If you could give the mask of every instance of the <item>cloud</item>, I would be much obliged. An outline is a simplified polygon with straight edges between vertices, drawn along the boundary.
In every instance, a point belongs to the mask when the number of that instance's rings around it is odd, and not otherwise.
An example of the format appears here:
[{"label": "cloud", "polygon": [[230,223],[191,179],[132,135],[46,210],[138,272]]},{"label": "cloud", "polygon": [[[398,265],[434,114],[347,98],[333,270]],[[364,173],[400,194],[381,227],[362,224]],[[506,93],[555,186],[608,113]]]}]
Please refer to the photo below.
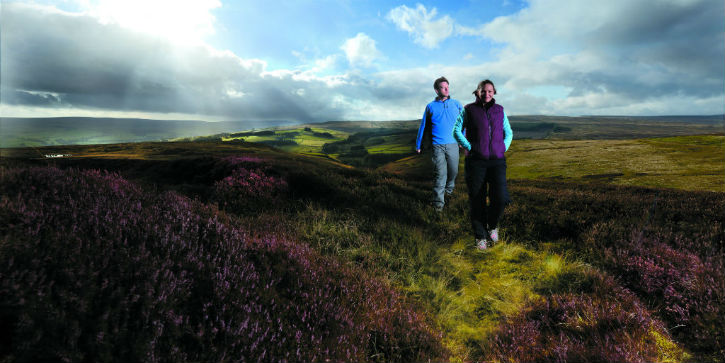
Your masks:
[{"label": "cloud", "polygon": [[409,33],[412,37],[414,42],[430,49],[437,47],[439,43],[452,35],[454,28],[454,21],[447,14],[438,20],[434,20],[437,14],[437,8],[432,8],[429,12],[422,4],[417,4],[415,10],[404,5],[392,9],[387,15],[387,19],[395,23],[398,28]]},{"label": "cloud", "polygon": [[350,64],[354,67],[362,66],[365,67],[370,67],[376,59],[379,59],[382,55],[377,49],[375,40],[363,33],[359,33],[353,38],[347,39],[341,47],[341,48],[345,53]]},{"label": "cloud", "polygon": [[[452,35],[480,38],[495,45],[495,52],[488,58],[481,58],[479,65],[448,68],[446,75],[463,81],[465,88],[473,87],[478,79],[490,78],[497,82],[497,87],[508,92],[498,96],[502,100],[509,100],[514,108],[526,113],[575,114],[629,113],[633,114],[696,113],[722,113],[725,84],[725,68],[721,65],[725,59],[724,3],[705,0],[666,0],[657,2],[618,0],[591,3],[566,0],[531,0],[527,7],[511,15],[497,17],[486,23],[465,27],[448,16],[439,17],[435,8],[429,11],[419,3],[414,10],[403,5],[390,11],[387,17],[401,29],[410,33],[416,43],[432,48]],[[567,90],[566,95],[559,92],[548,94],[532,91],[548,87]],[[698,105],[695,109],[678,110],[677,104]],[[462,60],[471,60],[474,56],[464,56]],[[437,32],[432,25],[439,24]]]},{"label": "cloud", "polygon": [[[432,80],[444,74],[451,82],[451,94],[465,104],[473,100],[470,93],[481,79],[491,78],[499,91],[497,98],[512,115],[529,114],[577,115],[582,114],[722,114],[725,85],[725,33],[724,3],[701,0],[625,1],[615,0],[582,4],[565,0],[532,0],[526,9],[463,29],[447,16],[438,16],[436,9],[395,7],[387,18],[431,49],[454,33],[471,42],[493,42],[497,46],[484,58],[475,48],[460,52],[458,57],[464,65],[427,63],[401,69],[384,69],[378,64],[382,56],[377,42],[362,32],[344,42],[341,48],[353,69],[343,73],[343,53],[328,55],[310,49],[296,54],[304,64],[293,69],[270,69],[265,60],[245,58],[198,43],[179,43],[113,22],[103,22],[89,12],[80,14],[65,13],[52,8],[15,3],[3,3],[0,39],[0,94],[4,112],[23,108],[54,110],[67,116],[72,109],[78,114],[111,113],[130,115],[187,115],[191,118],[222,120],[291,120],[298,121],[411,119],[419,117],[426,103],[433,98]],[[421,24],[443,24],[442,31],[432,31]]]},{"label": "cloud", "polygon": [[[700,113],[703,109],[676,109],[698,98],[722,97],[725,86],[725,70],[722,65],[725,55],[725,37],[722,29],[725,24],[722,14],[725,10],[724,3],[701,0],[648,2],[644,1],[612,1],[587,3],[558,0],[532,0],[529,7],[513,15],[496,18],[482,27],[482,33],[486,38],[503,45],[498,57],[485,63],[487,74],[501,82],[504,89],[513,93],[522,93],[535,86],[559,86],[571,90],[564,100],[549,98],[550,113],[562,114],[623,112],[660,114],[673,112],[677,114]],[[708,103],[708,113],[723,113],[723,107]]]},{"label": "cloud", "polygon": [[9,105],[46,105],[47,107],[110,110],[123,112],[180,113],[223,116],[229,119],[286,119],[309,121],[324,117],[340,117],[340,111],[325,107],[323,100],[300,99],[297,89],[329,89],[324,79],[297,80],[294,72],[281,77],[268,74],[264,60],[242,59],[229,52],[221,52],[203,45],[179,45],[113,24],[102,24],[93,16],[63,13],[49,8],[16,4],[3,5],[2,60],[2,103]]},{"label": "cloud", "polygon": [[[357,73],[318,76],[312,71],[334,66],[338,57],[334,55],[313,60],[313,69],[295,70],[269,70],[266,61],[241,58],[228,51],[220,51],[204,45],[179,44],[141,32],[131,30],[114,23],[101,23],[94,16],[65,13],[51,8],[21,4],[3,4],[2,59],[0,63],[2,103],[6,110],[37,110],[39,106],[66,115],[74,108],[80,114],[88,114],[90,109],[100,113],[112,111],[122,115],[148,114],[157,118],[187,114],[190,118],[224,120],[288,120],[304,122],[355,119],[383,120],[401,114],[396,104],[406,103],[407,92],[397,92],[394,85],[381,84],[372,76],[363,76]],[[353,64],[366,65],[381,56],[376,50],[374,41],[364,34],[359,34],[348,43]],[[388,108],[383,112],[377,112],[378,106]]]},{"label": "cloud", "polygon": [[211,11],[222,6],[220,0],[101,0],[96,2],[83,1],[82,8],[86,13],[98,19],[102,24],[117,24],[130,29],[143,32],[181,43],[201,43],[203,38],[214,33],[214,26],[216,19],[211,13]]}]

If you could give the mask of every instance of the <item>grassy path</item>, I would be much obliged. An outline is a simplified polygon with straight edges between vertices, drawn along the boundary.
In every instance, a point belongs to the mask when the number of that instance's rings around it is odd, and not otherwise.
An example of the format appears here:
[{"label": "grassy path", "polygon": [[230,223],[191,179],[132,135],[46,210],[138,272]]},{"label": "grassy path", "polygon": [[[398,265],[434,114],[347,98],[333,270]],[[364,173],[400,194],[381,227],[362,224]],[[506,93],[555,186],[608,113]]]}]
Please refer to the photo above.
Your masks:
[{"label": "grassy path", "polygon": [[[555,253],[532,250],[520,244],[503,239],[485,251],[477,250],[468,236],[457,239],[451,246],[440,246],[431,262],[423,268],[406,289],[410,293],[429,304],[444,332],[444,343],[452,353],[452,362],[467,362],[485,357],[492,348],[492,340],[502,325],[531,305],[555,293],[568,292],[574,293],[591,280],[598,272],[588,265]],[[675,343],[653,330],[649,332],[649,340],[655,342],[660,352],[659,362],[679,362],[688,359],[688,354]],[[579,319],[580,325],[597,324],[596,317],[589,317],[589,323],[586,316]]]}]

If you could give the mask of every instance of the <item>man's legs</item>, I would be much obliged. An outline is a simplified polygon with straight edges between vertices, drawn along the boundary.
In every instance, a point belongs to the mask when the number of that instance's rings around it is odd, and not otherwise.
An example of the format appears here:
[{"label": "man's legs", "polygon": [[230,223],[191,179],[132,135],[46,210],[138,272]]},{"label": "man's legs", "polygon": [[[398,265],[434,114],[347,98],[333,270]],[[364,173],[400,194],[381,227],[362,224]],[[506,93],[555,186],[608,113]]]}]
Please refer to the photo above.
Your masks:
[{"label": "man's legs", "polygon": [[445,189],[445,193],[450,196],[453,192],[455,187],[455,180],[458,174],[459,156],[458,144],[452,144],[446,144],[445,146],[447,166],[447,177]]},{"label": "man's legs", "polygon": [[432,204],[437,209],[442,209],[444,205],[444,192],[447,176],[446,145],[433,145],[432,148],[433,176],[433,183],[434,181]]}]

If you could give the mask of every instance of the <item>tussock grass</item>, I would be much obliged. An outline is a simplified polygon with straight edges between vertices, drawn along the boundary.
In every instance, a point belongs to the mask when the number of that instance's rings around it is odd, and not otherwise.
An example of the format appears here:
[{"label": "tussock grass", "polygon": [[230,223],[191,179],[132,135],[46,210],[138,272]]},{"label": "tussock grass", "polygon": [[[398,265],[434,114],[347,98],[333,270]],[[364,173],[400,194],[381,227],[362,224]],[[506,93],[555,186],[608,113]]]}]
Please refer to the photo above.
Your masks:
[{"label": "tussock grass", "polygon": [[434,257],[406,288],[409,293],[429,302],[445,334],[445,342],[456,361],[468,361],[477,356],[485,349],[486,341],[505,318],[517,313],[530,301],[540,298],[540,292],[547,292],[561,284],[562,277],[568,281],[571,276],[585,276],[587,265],[569,261],[560,255],[536,251],[516,243],[501,242],[484,251],[476,250],[472,239],[468,236],[459,238],[451,245],[438,248]]},{"label": "tussock grass", "polygon": [[512,179],[551,179],[575,182],[598,183],[692,190],[725,191],[725,135],[696,135],[661,138],[622,140],[516,140],[507,154],[508,176]]}]

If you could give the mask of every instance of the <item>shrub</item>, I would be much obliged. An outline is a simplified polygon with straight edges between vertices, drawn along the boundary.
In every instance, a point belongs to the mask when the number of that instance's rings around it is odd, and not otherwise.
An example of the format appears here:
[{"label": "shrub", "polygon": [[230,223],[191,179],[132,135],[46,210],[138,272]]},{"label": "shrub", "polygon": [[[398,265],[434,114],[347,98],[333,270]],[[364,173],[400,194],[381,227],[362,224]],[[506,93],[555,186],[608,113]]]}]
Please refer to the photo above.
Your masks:
[{"label": "shrub", "polygon": [[725,320],[725,285],[718,270],[709,264],[702,261],[694,254],[676,249],[663,242],[668,240],[667,236],[640,238],[636,233],[631,239],[623,240],[614,247],[607,248],[605,252],[605,262],[609,270],[618,276],[624,285],[646,298],[669,325],[674,335],[681,341],[687,342],[689,347],[695,351],[704,352],[722,350],[721,344],[725,341],[721,325]]},{"label": "shrub", "polygon": [[323,258],[304,246],[270,235],[253,238],[232,225],[233,221],[208,206],[173,193],[151,194],[115,174],[97,171],[60,170],[55,168],[4,169],[0,175],[0,302],[0,361],[44,361],[355,361],[388,360],[413,361],[446,356],[426,317],[385,284],[327,258]]},{"label": "shrub", "polygon": [[254,214],[275,207],[279,207],[282,202],[282,197],[286,195],[288,188],[287,182],[280,177],[268,175],[262,165],[251,167],[245,165],[261,164],[262,160],[255,157],[233,157],[223,160],[234,168],[230,175],[214,183],[214,195],[213,200],[217,202],[222,209],[229,210],[241,214]]},{"label": "shrub", "polygon": [[587,294],[555,294],[532,301],[528,307],[502,324],[498,331],[489,340],[490,349],[485,355],[487,360],[511,362],[646,362],[661,361],[665,358],[681,360],[685,355],[673,347],[664,347],[660,345],[661,337],[668,337],[667,332],[657,320],[653,319],[647,309],[641,305],[633,294],[617,286],[612,279],[599,276],[595,282],[594,292]]},{"label": "shrub", "polygon": [[704,360],[725,355],[725,335],[720,327],[725,319],[725,282],[715,277],[725,275],[725,234],[722,223],[725,219],[725,193],[697,192],[601,185],[580,185],[540,181],[530,182],[513,181],[510,185],[515,203],[507,210],[504,223],[508,235],[515,239],[535,244],[539,241],[557,242],[560,249],[579,255],[588,262],[614,276],[646,302],[665,323],[677,339]]}]

